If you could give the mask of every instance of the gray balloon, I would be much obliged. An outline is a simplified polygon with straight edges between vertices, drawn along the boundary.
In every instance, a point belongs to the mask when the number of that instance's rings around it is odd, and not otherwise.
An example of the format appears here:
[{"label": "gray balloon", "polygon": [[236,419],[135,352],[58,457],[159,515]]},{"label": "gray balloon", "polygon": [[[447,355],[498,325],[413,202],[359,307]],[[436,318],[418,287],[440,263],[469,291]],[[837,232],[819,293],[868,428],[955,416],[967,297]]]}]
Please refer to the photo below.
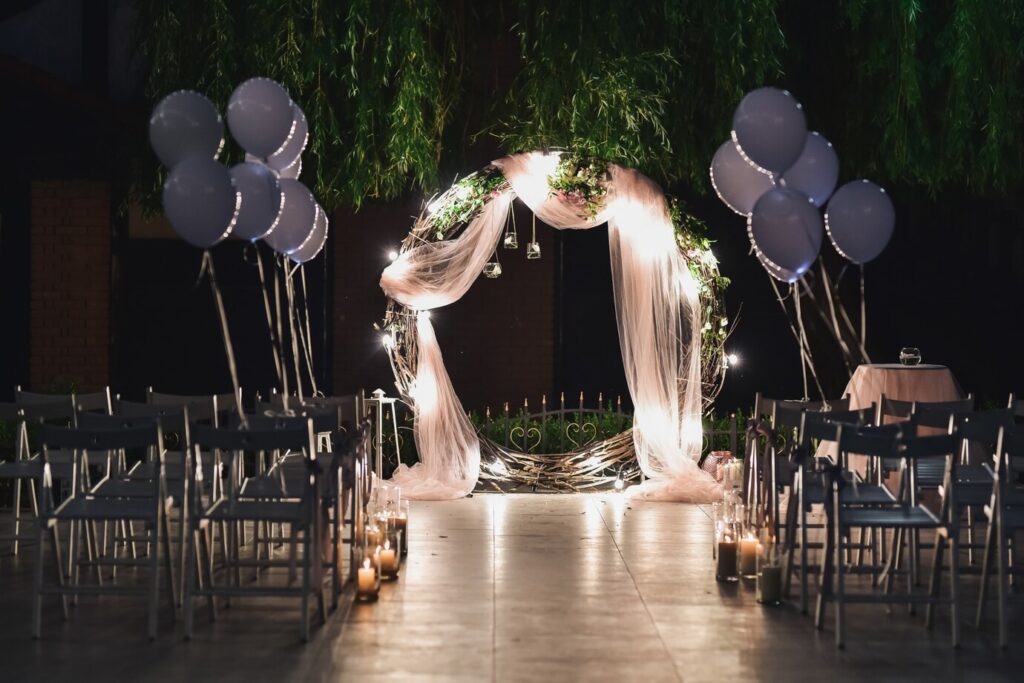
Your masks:
[{"label": "gray balloon", "polygon": [[719,198],[731,209],[738,214],[745,216],[750,214],[758,198],[774,185],[772,176],[758,169],[741,156],[733,140],[727,140],[716,151],[711,164],[710,173],[712,184]]},{"label": "gray balloon", "polygon": [[293,262],[301,264],[310,261],[320,253],[324,246],[328,235],[329,223],[327,215],[323,208],[317,205],[317,215],[313,231],[309,237],[300,248],[288,256]]},{"label": "gray balloon", "polygon": [[758,251],[778,272],[787,272],[800,276],[808,270],[820,252],[824,232],[821,215],[808,198],[798,191],[786,188],[777,187],[768,191],[758,200],[748,221],[748,235]]},{"label": "gray balloon", "polygon": [[198,157],[214,159],[219,155],[224,143],[224,126],[221,116],[211,101],[198,92],[183,90],[166,95],[154,108],[149,123],[149,137],[152,148],[162,163],[170,169],[185,158]]},{"label": "gray balloon", "polygon": [[164,184],[162,198],[165,213],[175,231],[186,241],[198,247],[205,248],[211,247],[228,236],[232,230],[240,203],[240,195],[235,186],[230,173],[225,166],[210,158],[193,157],[183,160],[173,168]]},{"label": "gray balloon", "polygon": [[252,78],[239,85],[230,96],[227,112],[228,125],[233,136],[246,151],[261,159],[265,159],[278,152],[287,141],[292,130],[293,120],[292,102],[284,88],[272,80],[264,78]]},{"label": "gray balloon", "polygon": [[265,242],[280,254],[288,255],[298,250],[309,238],[314,228],[317,216],[318,205],[310,191],[300,181],[283,178],[279,180],[283,196],[283,204],[276,228],[264,238]]},{"label": "gray balloon", "polygon": [[246,162],[234,166],[231,170],[231,175],[241,196],[241,204],[235,226],[232,234],[238,238],[255,241],[264,237],[275,228],[282,205],[282,194],[280,184],[276,175],[272,170],[262,164]]},{"label": "gray balloon", "polygon": [[756,257],[768,273],[774,278],[786,283],[793,283],[800,279],[801,275],[791,271],[781,268],[767,259],[752,241],[751,243]]},{"label": "gray balloon", "polygon": [[267,165],[278,171],[290,166],[298,160],[304,150],[308,140],[308,123],[303,111],[293,103],[293,125],[289,136],[282,148],[270,156],[267,160]]},{"label": "gray balloon", "polygon": [[826,228],[831,242],[840,254],[855,264],[863,264],[876,258],[886,247],[893,233],[895,222],[895,209],[887,192],[881,187],[867,180],[857,180],[848,183],[838,189],[829,201],[825,217]]},{"label": "gray balloon", "polygon": [[763,169],[776,173],[782,173],[794,164],[803,150],[807,134],[806,120],[801,106],[788,91],[770,87],[763,87],[749,93],[743,98],[735,111],[732,124],[732,137],[742,154]]},{"label": "gray balloon", "polygon": [[835,150],[829,141],[817,132],[809,132],[802,153],[792,167],[788,169],[782,177],[781,184],[792,189],[798,190],[808,196],[817,207],[824,205],[835,188],[839,173],[838,159]]},{"label": "gray balloon", "polygon": [[287,167],[282,169],[278,172],[280,177],[283,178],[298,179],[302,170],[302,160],[301,157]]}]

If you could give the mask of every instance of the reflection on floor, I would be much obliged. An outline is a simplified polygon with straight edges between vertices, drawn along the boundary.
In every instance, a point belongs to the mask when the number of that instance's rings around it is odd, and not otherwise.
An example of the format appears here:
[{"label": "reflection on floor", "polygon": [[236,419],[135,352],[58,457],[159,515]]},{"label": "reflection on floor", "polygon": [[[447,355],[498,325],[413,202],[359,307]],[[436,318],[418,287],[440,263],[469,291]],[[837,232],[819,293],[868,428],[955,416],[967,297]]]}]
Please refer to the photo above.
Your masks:
[{"label": "reflection on floor", "polygon": [[[45,640],[33,644],[28,637],[28,599],[31,559],[26,555],[0,558],[0,669],[4,680],[118,680],[376,681],[380,680],[613,681],[843,681],[928,679],[1011,680],[1024,663],[1024,647],[999,652],[991,626],[981,635],[965,624],[961,652],[950,651],[948,613],[941,612],[933,633],[924,628],[923,619],[898,608],[889,616],[881,605],[852,606],[847,651],[834,649],[830,621],[821,633],[791,605],[769,609],[756,604],[752,585],[715,583],[711,553],[711,524],[706,511],[698,506],[652,503],[628,506],[621,494],[585,495],[481,494],[455,502],[413,503],[410,554],[399,583],[384,586],[379,602],[335,614],[306,647],[296,641],[295,610],[272,602],[235,604],[216,624],[199,619],[194,642],[183,643],[168,618],[157,644],[145,641],[142,606],[131,600],[83,598],[76,617],[65,625],[52,605],[45,614]],[[967,590],[964,614],[973,614],[975,591]],[[1012,623],[1019,633],[1020,611]]]}]

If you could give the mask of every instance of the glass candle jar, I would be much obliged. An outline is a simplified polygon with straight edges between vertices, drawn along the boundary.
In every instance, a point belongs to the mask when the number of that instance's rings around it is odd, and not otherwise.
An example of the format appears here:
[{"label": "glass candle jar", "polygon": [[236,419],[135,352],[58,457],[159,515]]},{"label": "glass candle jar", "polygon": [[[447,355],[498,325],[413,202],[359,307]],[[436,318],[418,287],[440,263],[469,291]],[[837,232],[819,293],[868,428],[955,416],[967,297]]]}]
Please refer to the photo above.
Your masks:
[{"label": "glass candle jar", "polygon": [[379,595],[381,576],[379,569],[380,563],[380,547],[375,547],[371,550],[368,545],[363,547],[362,561],[357,569],[357,583],[355,596],[357,601],[368,602],[376,601]]},{"label": "glass candle jar", "polygon": [[782,592],[782,569],[774,543],[770,542],[761,545],[761,551],[758,558],[758,564],[756,586],[757,601],[764,605],[776,606],[781,604]]},{"label": "glass candle jar", "polygon": [[716,576],[716,580],[726,582],[735,582],[739,580],[738,565],[739,556],[738,554],[739,546],[738,542],[739,528],[735,522],[727,521],[723,525],[723,530],[717,541]]}]

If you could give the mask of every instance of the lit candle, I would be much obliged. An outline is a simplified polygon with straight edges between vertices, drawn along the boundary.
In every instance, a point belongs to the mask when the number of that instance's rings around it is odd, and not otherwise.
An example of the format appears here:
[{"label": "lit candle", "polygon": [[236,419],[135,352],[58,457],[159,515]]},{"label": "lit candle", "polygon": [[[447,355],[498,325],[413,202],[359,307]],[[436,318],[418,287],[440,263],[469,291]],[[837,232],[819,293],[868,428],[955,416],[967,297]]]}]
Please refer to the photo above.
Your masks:
[{"label": "lit candle", "polygon": [[376,571],[372,565],[371,560],[368,556],[364,561],[362,567],[358,569],[357,586],[359,597],[364,598],[375,597],[378,591],[376,580]]},{"label": "lit candle", "polygon": [[757,572],[757,559],[759,543],[755,537],[749,535],[740,541],[740,566],[739,573],[745,577],[754,577]]},{"label": "lit candle", "polygon": [[395,549],[391,547],[390,542],[385,540],[384,545],[381,551],[380,556],[381,570],[383,575],[393,577],[397,576],[398,568],[398,560]]},{"label": "lit candle", "polygon": [[737,581],[737,544],[730,535],[727,534],[722,537],[718,544],[717,562],[716,579],[720,581]]}]

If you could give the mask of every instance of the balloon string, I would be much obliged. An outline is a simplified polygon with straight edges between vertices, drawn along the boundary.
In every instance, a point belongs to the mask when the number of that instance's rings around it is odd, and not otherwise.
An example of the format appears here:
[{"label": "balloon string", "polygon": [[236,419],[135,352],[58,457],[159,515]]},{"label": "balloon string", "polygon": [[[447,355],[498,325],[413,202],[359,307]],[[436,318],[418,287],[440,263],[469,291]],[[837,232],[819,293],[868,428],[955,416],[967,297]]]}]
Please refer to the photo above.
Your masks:
[{"label": "balloon string", "polygon": [[274,298],[275,320],[278,340],[281,345],[282,389],[282,401],[283,409],[286,414],[289,410],[289,399],[290,395],[288,370],[284,362],[283,343],[283,330],[280,289],[280,279],[277,272],[280,268],[280,263],[275,256]]},{"label": "balloon string", "polygon": [[292,356],[295,374],[297,396],[301,404],[304,394],[302,383],[299,352],[295,318],[295,303],[293,278],[288,266],[287,257],[282,256],[284,271],[288,319]]},{"label": "balloon string", "polygon": [[215,271],[211,252],[207,248],[204,252],[199,277],[202,278],[204,274],[208,276],[220,320],[222,335],[235,397],[235,403],[242,425],[247,426],[247,419],[240,400],[241,392],[238,379],[237,367],[221,291],[216,279]]},{"label": "balloon string", "polygon": [[[826,324],[831,323],[831,330],[842,351],[847,371],[852,373],[852,367],[853,355],[848,344],[843,336],[836,312],[836,307],[829,276],[825,267],[824,261],[819,261],[823,286],[826,296],[830,314],[830,319],[826,320]],[[805,289],[815,304],[818,311],[824,320],[824,314],[817,302],[811,289],[805,283]]]},{"label": "balloon string", "polygon": [[[793,294],[795,301],[796,312],[800,333],[802,347],[807,365],[814,379],[820,396],[822,400],[826,399],[824,392],[817,375],[807,335],[802,316],[801,296],[795,283],[793,286]],[[805,399],[809,399],[806,383],[806,373],[805,376]]]},{"label": "balloon string", "polygon": [[807,395],[808,391],[806,372],[803,364],[804,358],[802,341],[796,328],[791,321],[789,312],[785,304],[784,299],[773,277],[766,271],[769,281],[776,296],[777,300],[785,315],[787,323],[794,338],[798,343],[799,350],[801,355],[801,365],[804,376],[804,394]]},{"label": "balloon string", "polygon": [[861,346],[862,348],[866,347],[866,309],[865,286],[865,273],[863,263],[859,265],[860,274],[860,314],[861,318],[860,339]]},{"label": "balloon string", "polygon": [[279,385],[282,381],[282,371],[280,343],[275,333],[269,296],[266,280],[264,267],[262,258],[258,244],[254,244],[256,251],[256,258],[261,289],[263,299],[268,332],[271,343],[275,370]]},{"label": "balloon string", "polygon": [[296,267],[299,272],[302,292],[302,308],[298,310],[299,322],[299,332],[306,361],[306,365],[313,396],[319,396],[320,394],[317,384],[313,366],[312,337],[309,319],[309,309],[308,294],[304,268],[300,264]]}]

